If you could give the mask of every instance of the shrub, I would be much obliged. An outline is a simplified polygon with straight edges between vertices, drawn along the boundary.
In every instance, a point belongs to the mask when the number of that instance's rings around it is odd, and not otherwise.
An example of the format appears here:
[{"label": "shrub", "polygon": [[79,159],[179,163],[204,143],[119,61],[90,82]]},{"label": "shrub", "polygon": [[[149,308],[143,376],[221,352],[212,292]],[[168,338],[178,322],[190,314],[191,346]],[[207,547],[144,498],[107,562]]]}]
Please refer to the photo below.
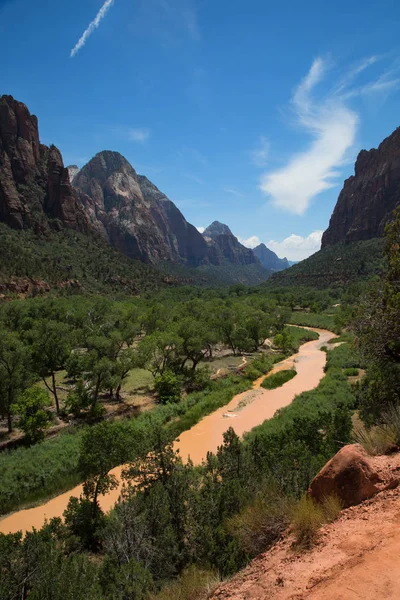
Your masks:
[{"label": "shrub", "polygon": [[44,439],[45,435],[45,431],[50,425],[50,415],[45,409],[49,407],[51,403],[47,392],[38,386],[34,386],[21,394],[17,401],[11,408],[13,413],[19,416],[19,425],[24,432],[26,440],[28,444],[33,444]]},{"label": "shrub", "polygon": [[292,379],[297,373],[295,369],[286,370],[280,371],[271,375],[265,379],[262,383],[263,388],[271,390],[280,387],[285,383]]},{"label": "shrub", "polygon": [[89,391],[82,380],[79,380],[76,385],[74,390],[69,393],[65,402],[64,409],[67,414],[71,412],[76,419],[81,416],[82,411],[86,410],[90,407],[91,403],[91,399]]},{"label": "shrub", "polygon": [[321,504],[314,502],[312,498],[308,496],[303,496],[296,505],[292,512],[292,527],[295,537],[295,546],[302,548],[310,548],[315,541],[319,530],[324,523],[332,523],[338,516],[343,507],[338,497],[334,496],[329,496],[325,498]]},{"label": "shrub", "polygon": [[214,571],[207,570],[193,566],[191,566],[182,573],[178,580],[170,585],[165,586],[158,594],[151,596],[151,600],[205,600],[215,588],[220,581],[218,574]]},{"label": "shrub", "polygon": [[171,371],[168,370],[163,373],[155,378],[155,390],[158,396],[158,399],[161,404],[176,403],[180,401],[181,397],[181,388],[182,382],[181,378]]},{"label": "shrub", "polygon": [[315,540],[318,532],[324,521],[324,514],[321,506],[316,504],[310,497],[303,496],[296,505],[293,511],[291,520],[292,524],[292,528],[295,536],[295,545],[304,548],[309,548]]},{"label": "shrub", "polygon": [[292,504],[290,500],[273,489],[261,491],[253,502],[228,522],[228,529],[232,535],[238,539],[241,547],[248,556],[253,557],[268,549],[271,546],[280,538],[290,521],[290,509]]},{"label": "shrub", "polygon": [[392,427],[385,425],[372,426],[371,428],[367,428],[363,423],[359,422],[353,427],[352,437],[355,442],[361,444],[368,454],[372,456],[380,455],[385,453],[391,445],[395,444],[396,438],[395,432]]},{"label": "shrub", "polygon": [[346,377],[357,376],[358,376],[359,373],[359,369],[355,367],[350,367],[345,369],[344,370],[344,374]]}]

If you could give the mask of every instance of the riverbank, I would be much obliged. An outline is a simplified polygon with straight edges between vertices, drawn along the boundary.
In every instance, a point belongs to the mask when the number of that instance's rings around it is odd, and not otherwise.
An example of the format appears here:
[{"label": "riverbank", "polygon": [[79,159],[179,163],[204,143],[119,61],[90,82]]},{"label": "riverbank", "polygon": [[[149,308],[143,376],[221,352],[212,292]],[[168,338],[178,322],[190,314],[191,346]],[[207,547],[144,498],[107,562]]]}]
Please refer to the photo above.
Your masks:
[{"label": "riverbank", "polygon": [[[205,417],[190,429],[181,434],[175,443],[175,449],[179,450],[181,456],[185,461],[189,456],[195,464],[200,464],[209,450],[214,452],[222,442],[223,434],[231,425],[238,435],[242,435],[273,416],[277,410],[290,404],[299,393],[315,388],[323,377],[326,360],[326,354],[320,350],[334,336],[331,331],[309,328],[319,334],[319,339],[303,344],[298,352],[275,366],[270,373],[295,366],[298,374],[294,379],[275,390],[266,390],[259,388],[266,376],[261,377],[254,382],[252,391],[246,391],[237,395],[227,404]],[[78,496],[84,491],[81,484],[72,489],[51,499],[43,504],[32,508],[21,510],[6,516],[0,522],[0,533],[11,533],[21,530],[25,532],[33,527],[40,529],[46,520],[56,517],[61,517],[71,496]],[[120,487],[100,499],[100,505],[104,511],[110,510],[118,499],[120,492]],[[116,467],[112,472],[120,479],[122,467]],[[253,394],[256,389],[258,393],[246,403],[246,395]],[[224,414],[232,414],[231,418],[224,416]]]}]

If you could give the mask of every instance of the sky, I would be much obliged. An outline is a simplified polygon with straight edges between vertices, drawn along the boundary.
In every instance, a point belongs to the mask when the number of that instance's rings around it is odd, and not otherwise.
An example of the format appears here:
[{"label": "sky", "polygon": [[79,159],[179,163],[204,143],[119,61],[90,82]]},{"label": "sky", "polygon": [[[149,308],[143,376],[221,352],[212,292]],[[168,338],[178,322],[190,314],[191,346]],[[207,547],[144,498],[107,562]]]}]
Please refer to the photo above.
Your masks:
[{"label": "sky", "polygon": [[353,174],[355,157],[362,148],[374,148],[400,124],[400,47],[399,43],[400,7],[398,0],[336,0],[333,4],[314,0],[271,2],[259,0],[0,0],[0,94],[12,94],[38,116],[42,144],[54,143],[62,152],[65,164],[83,165],[98,152],[106,149],[121,152],[139,173],[145,175],[176,204],[188,220],[201,230],[215,220],[226,223],[244,244],[252,248],[262,241],[281,257],[299,261],[319,249],[321,234],[325,230],[345,178]]}]

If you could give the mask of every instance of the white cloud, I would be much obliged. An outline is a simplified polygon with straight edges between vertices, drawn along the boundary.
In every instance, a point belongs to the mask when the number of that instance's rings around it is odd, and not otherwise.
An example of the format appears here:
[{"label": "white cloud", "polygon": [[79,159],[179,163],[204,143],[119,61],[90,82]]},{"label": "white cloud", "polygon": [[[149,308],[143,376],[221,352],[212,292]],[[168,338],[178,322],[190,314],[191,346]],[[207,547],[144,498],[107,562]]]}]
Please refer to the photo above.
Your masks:
[{"label": "white cloud", "polygon": [[295,261],[299,261],[304,259],[318,251],[321,245],[321,240],[323,232],[322,230],[316,230],[308,235],[306,238],[295,234],[292,234],[280,242],[272,240],[266,243],[267,247],[275,252],[278,256],[282,258],[286,256],[289,260]]},{"label": "white cloud", "polygon": [[252,236],[247,239],[239,238],[238,237],[239,242],[248,248],[252,248],[252,249],[256,247],[261,243],[260,239],[256,236]]},{"label": "white cloud", "polygon": [[296,124],[311,137],[311,143],[303,150],[291,156],[283,167],[266,172],[262,175],[259,187],[272,201],[275,206],[292,213],[300,215],[304,214],[316,196],[340,183],[340,169],[347,161],[354,146],[359,120],[359,116],[348,104],[351,98],[369,95],[381,95],[381,99],[394,89],[400,87],[400,62],[397,60],[378,77],[357,87],[354,83],[358,76],[384,58],[380,56],[371,56],[352,66],[328,93],[318,94],[316,88],[326,77],[331,65],[327,60],[320,57],[315,59],[308,73],[295,90],[291,102]]},{"label": "white cloud", "polygon": [[347,152],[354,144],[358,121],[358,115],[351,110],[338,98],[329,97],[318,103],[313,100],[311,93],[317,84],[322,80],[327,68],[327,62],[318,57],[314,62],[309,72],[295,91],[292,101],[297,121],[314,139],[307,149],[292,157],[284,167],[264,174],[261,179],[260,187],[272,200],[273,204],[286,211],[301,215],[307,210],[314,196],[335,186],[340,173],[338,169],[344,162]]},{"label": "white cloud", "polygon": [[196,227],[196,228],[201,234],[205,231],[205,227]]},{"label": "white cloud", "polygon": [[82,35],[78,42],[71,51],[70,56],[72,58],[78,53],[81,48],[83,48],[91,34],[98,28],[101,22],[105,17],[108,11],[111,7],[115,0],[106,0],[100,9],[95,18],[89,25]]},{"label": "white cloud", "polygon": [[149,129],[145,128],[132,128],[128,130],[128,136],[129,140],[137,142],[144,142],[149,138],[151,133]]},{"label": "white cloud", "polygon": [[265,136],[260,136],[258,147],[250,153],[252,165],[253,164],[258,167],[264,167],[267,165],[270,148],[270,144]]}]

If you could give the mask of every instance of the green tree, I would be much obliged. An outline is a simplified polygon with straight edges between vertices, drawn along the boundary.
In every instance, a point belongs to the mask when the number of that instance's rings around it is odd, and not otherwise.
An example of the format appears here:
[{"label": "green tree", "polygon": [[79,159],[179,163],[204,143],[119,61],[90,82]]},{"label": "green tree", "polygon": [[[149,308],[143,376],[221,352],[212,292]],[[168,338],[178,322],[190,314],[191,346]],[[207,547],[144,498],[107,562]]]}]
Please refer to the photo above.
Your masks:
[{"label": "green tree", "polygon": [[26,440],[29,444],[33,444],[44,439],[46,430],[50,425],[51,420],[49,413],[46,409],[52,404],[46,391],[36,385],[18,396],[17,400],[11,407],[12,413],[19,416],[19,426],[24,431]]},{"label": "green tree", "polygon": [[29,353],[17,334],[4,331],[0,331],[0,402],[2,412],[7,415],[8,431],[12,432],[12,416],[11,407],[20,392],[30,385],[31,379]]},{"label": "green tree", "polygon": [[[41,377],[47,388],[53,396],[55,401],[57,413],[60,413],[60,407],[56,381],[56,372],[64,367],[67,360],[71,353],[70,340],[70,330],[68,325],[60,322],[48,320],[40,320],[35,326],[30,334],[32,346],[32,356],[34,371]],[[50,375],[51,379],[51,385],[48,384],[47,379]]]},{"label": "green tree", "polygon": [[161,374],[155,377],[155,390],[157,394],[159,402],[163,404],[180,402],[181,396],[182,378],[177,375],[172,371],[165,371]]}]

